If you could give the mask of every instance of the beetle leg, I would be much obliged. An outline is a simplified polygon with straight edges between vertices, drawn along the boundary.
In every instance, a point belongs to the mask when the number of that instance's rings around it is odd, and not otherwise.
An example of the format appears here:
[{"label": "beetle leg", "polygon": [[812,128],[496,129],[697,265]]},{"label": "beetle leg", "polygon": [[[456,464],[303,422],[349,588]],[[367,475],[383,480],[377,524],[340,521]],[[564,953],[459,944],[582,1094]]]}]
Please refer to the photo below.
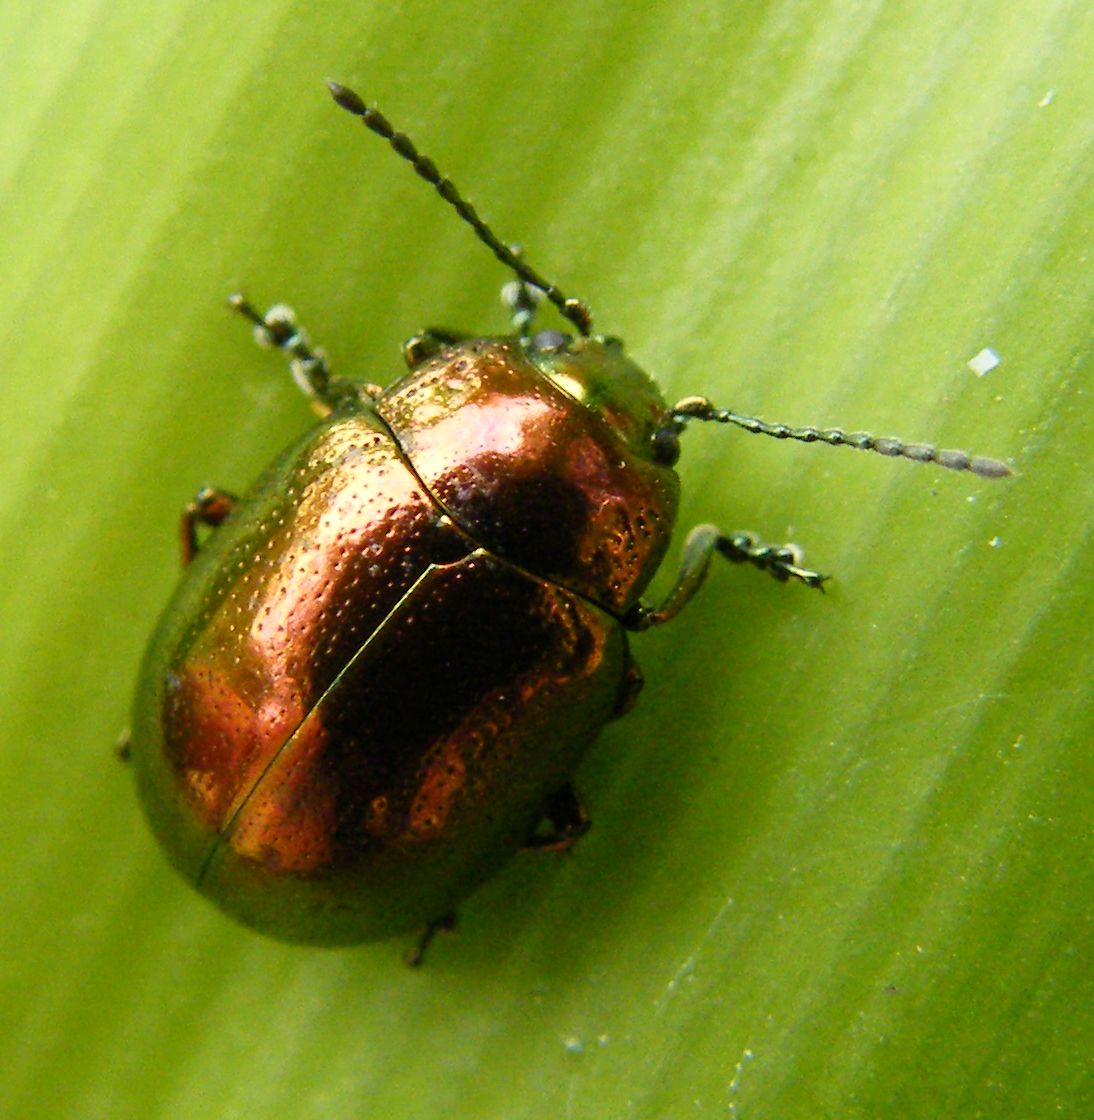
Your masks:
[{"label": "beetle leg", "polygon": [[404,961],[408,967],[416,968],[420,966],[424,958],[425,953],[437,932],[453,930],[456,924],[457,916],[455,911],[450,911],[437,919],[428,923],[414,946],[404,954]]},{"label": "beetle leg", "polygon": [[526,839],[522,850],[541,852],[567,851],[591,828],[591,821],[580,796],[572,784],[568,783],[550,796],[544,808],[544,817],[552,827],[552,831],[544,834],[535,832]]},{"label": "beetle leg", "polygon": [[633,708],[644,685],[644,678],[639,667],[628,651],[627,658],[627,666],[620,685],[611,719],[618,719],[630,712]]},{"label": "beetle leg", "polygon": [[806,586],[823,590],[823,584],[829,577],[801,565],[802,555],[801,549],[792,543],[776,546],[763,543],[748,533],[739,532],[726,536],[719,535],[716,546],[721,555],[733,562],[748,562],[781,582],[794,578]]},{"label": "beetle leg", "polygon": [[226,491],[204,486],[185,508],[180,519],[180,536],[182,567],[188,567],[199,550],[198,526],[203,525],[215,528],[225,520],[236,502],[236,498]]},{"label": "beetle leg", "polygon": [[320,349],[312,347],[305,331],[298,325],[294,311],[285,304],[275,304],[263,316],[238,292],[228,299],[229,306],[253,324],[256,343],[264,347],[281,349],[289,356],[292,375],[298,386],[311,400],[321,415],[329,415],[343,398],[361,394],[374,399],[382,394],[382,387],[370,384],[355,384],[333,377],[325,353]]},{"label": "beetle leg", "polygon": [[466,340],[471,336],[441,328],[428,328],[422,332],[413,336],[404,342],[402,349],[404,360],[409,370],[413,370],[448,347]]},{"label": "beetle leg", "polygon": [[[543,291],[519,279],[507,282],[503,287],[501,293],[502,302],[511,311],[513,331],[522,340],[526,340],[530,337],[532,324],[537,308],[543,297]],[[520,249],[514,249],[515,254],[519,257]]]},{"label": "beetle leg", "polygon": [[638,604],[623,621],[628,629],[640,631],[668,622],[678,614],[700,588],[706,577],[712,557],[717,552],[733,562],[749,562],[781,581],[796,579],[810,587],[822,588],[826,576],[800,565],[800,550],[792,545],[775,546],[764,544],[747,533],[724,534],[714,525],[702,524],[692,529],[685,541],[680,569],[675,584],[661,603],[654,607]]}]

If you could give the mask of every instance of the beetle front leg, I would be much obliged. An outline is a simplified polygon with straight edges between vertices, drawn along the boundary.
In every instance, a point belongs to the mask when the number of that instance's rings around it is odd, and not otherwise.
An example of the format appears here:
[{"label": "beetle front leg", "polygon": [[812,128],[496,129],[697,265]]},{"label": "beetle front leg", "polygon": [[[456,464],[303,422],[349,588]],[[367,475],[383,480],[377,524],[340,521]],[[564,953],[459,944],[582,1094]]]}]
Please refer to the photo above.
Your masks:
[{"label": "beetle front leg", "polygon": [[299,388],[311,399],[317,411],[324,416],[329,415],[340,402],[348,397],[356,398],[362,394],[374,399],[382,394],[382,388],[373,384],[354,383],[333,377],[324,351],[312,347],[305,331],[299,325],[292,309],[284,304],[275,304],[263,316],[238,292],[228,299],[229,306],[255,326],[255,341],[263,347],[280,349],[289,356],[291,373]]},{"label": "beetle front leg", "polygon": [[215,488],[203,487],[185,508],[180,519],[180,539],[182,566],[187,568],[199,551],[198,526],[203,525],[214,528],[222,524],[231,511],[237,500],[235,496],[226,491]]},{"label": "beetle front leg", "polygon": [[794,578],[806,586],[823,590],[823,584],[829,577],[811,569],[801,566],[802,552],[796,545],[789,543],[778,546],[770,545],[759,541],[750,534],[740,532],[727,536],[719,536],[716,546],[721,555],[733,562],[748,562],[781,582]]},{"label": "beetle front leg", "polygon": [[[543,296],[543,292],[522,280],[518,279],[507,282],[502,288],[501,297],[503,303],[511,312],[513,332],[522,340],[526,340],[530,337],[531,329],[539,303]],[[519,255],[519,249],[514,251]]]},{"label": "beetle front leg", "polygon": [[544,817],[551,827],[552,831],[544,833],[534,832],[524,841],[522,851],[555,852],[568,850],[590,830],[591,822],[580,795],[572,784],[568,783],[549,797],[544,809]]},{"label": "beetle front leg", "polygon": [[701,524],[692,529],[685,541],[680,569],[675,584],[661,603],[654,607],[638,604],[623,621],[628,630],[642,631],[669,621],[676,616],[698,591],[706,577],[712,557],[717,553],[734,562],[749,562],[781,581],[796,579],[808,586],[823,589],[823,583],[827,577],[800,564],[800,551],[792,545],[775,546],[764,544],[746,533],[724,534],[713,524]]}]

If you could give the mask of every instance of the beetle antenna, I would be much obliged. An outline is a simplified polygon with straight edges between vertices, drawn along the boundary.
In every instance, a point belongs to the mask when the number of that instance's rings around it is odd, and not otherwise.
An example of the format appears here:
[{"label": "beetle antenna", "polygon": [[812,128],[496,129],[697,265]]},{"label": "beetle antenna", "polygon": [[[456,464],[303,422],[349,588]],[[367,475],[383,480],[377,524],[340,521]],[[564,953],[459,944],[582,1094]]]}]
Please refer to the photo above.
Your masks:
[{"label": "beetle antenna", "polygon": [[691,419],[732,424],[748,432],[807,443],[819,442],[873,452],[889,457],[900,457],[917,462],[932,462],[950,470],[967,471],[984,478],[995,479],[1010,477],[1014,471],[999,459],[969,455],[965,450],[941,449],[925,443],[907,443],[895,437],[877,437],[865,432],[846,433],[839,429],[818,429],[811,426],[793,427],[780,423],[772,423],[716,407],[707,399],[700,397],[688,397],[677,403],[669,412],[679,431]]},{"label": "beetle antenna", "polygon": [[327,85],[332,97],[339,106],[361,119],[366,127],[389,142],[394,151],[411,165],[420,177],[433,186],[441,196],[474,231],[479,240],[493,252],[497,259],[513,271],[521,280],[542,290],[546,296],[583,336],[589,336],[592,323],[591,311],[583,300],[566,297],[557,286],[547,281],[521,259],[512,249],[498,238],[469,201],[463,198],[453,183],[441,174],[431,159],[419,152],[409,136],[395,130],[379,110],[367,106],[355,92],[329,79]]}]

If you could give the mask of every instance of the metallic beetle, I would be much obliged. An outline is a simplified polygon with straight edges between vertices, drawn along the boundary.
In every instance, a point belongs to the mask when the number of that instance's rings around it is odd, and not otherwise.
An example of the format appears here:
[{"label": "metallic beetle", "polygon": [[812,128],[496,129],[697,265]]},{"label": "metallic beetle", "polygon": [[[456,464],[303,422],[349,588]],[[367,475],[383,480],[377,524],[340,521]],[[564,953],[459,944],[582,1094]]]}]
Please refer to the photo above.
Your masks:
[{"label": "metallic beetle", "polygon": [[[515,333],[479,339],[428,331],[403,347],[409,373],[387,388],[335,378],[284,306],[260,316],[241,296],[232,300],[262,340],[288,353],[296,379],[326,416],[276,460],[245,499],[205,489],[182,516],[185,575],[146,652],[136,696],[129,749],[145,811],[166,853],[181,873],[234,918],[273,937],[319,944],[347,944],[425,927],[413,961],[459,902],[522,847],[564,848],[583,834],[589,823],[570,782],[584,751],[605,724],[629,709],[641,684],[627,635],[671,619],[698,589],[714,552],[816,587],[823,577],[801,566],[797,553],[701,525],[688,536],[678,580],[663,603],[647,607],[640,598],[665,555],[676,518],[678,436],[690,419],[725,422],[777,437],[854,446],[996,477],[1009,473],[1000,462],[864,435],[767,424],[690,397],[669,408],[653,380],[626,358],[619,340],[592,334],[589,310],[543,279],[499,240],[427,158],[348,89],[331,84],[334,100],[387,140],[454,208],[519,279],[508,287]],[[537,296],[549,298],[578,332],[530,331]],[[213,529],[199,548],[199,527]]]}]

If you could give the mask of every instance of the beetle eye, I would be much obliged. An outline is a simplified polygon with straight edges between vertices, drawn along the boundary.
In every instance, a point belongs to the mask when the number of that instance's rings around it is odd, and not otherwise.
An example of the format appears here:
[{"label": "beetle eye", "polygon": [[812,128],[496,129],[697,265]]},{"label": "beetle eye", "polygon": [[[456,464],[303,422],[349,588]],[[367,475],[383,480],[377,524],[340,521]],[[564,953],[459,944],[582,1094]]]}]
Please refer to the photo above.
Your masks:
[{"label": "beetle eye", "polygon": [[546,352],[554,352],[566,349],[572,343],[573,339],[571,335],[555,330],[543,330],[534,335],[531,341],[534,348]]},{"label": "beetle eye", "polygon": [[674,428],[660,428],[652,435],[652,449],[654,461],[669,468],[677,463],[680,455],[679,433]]}]

